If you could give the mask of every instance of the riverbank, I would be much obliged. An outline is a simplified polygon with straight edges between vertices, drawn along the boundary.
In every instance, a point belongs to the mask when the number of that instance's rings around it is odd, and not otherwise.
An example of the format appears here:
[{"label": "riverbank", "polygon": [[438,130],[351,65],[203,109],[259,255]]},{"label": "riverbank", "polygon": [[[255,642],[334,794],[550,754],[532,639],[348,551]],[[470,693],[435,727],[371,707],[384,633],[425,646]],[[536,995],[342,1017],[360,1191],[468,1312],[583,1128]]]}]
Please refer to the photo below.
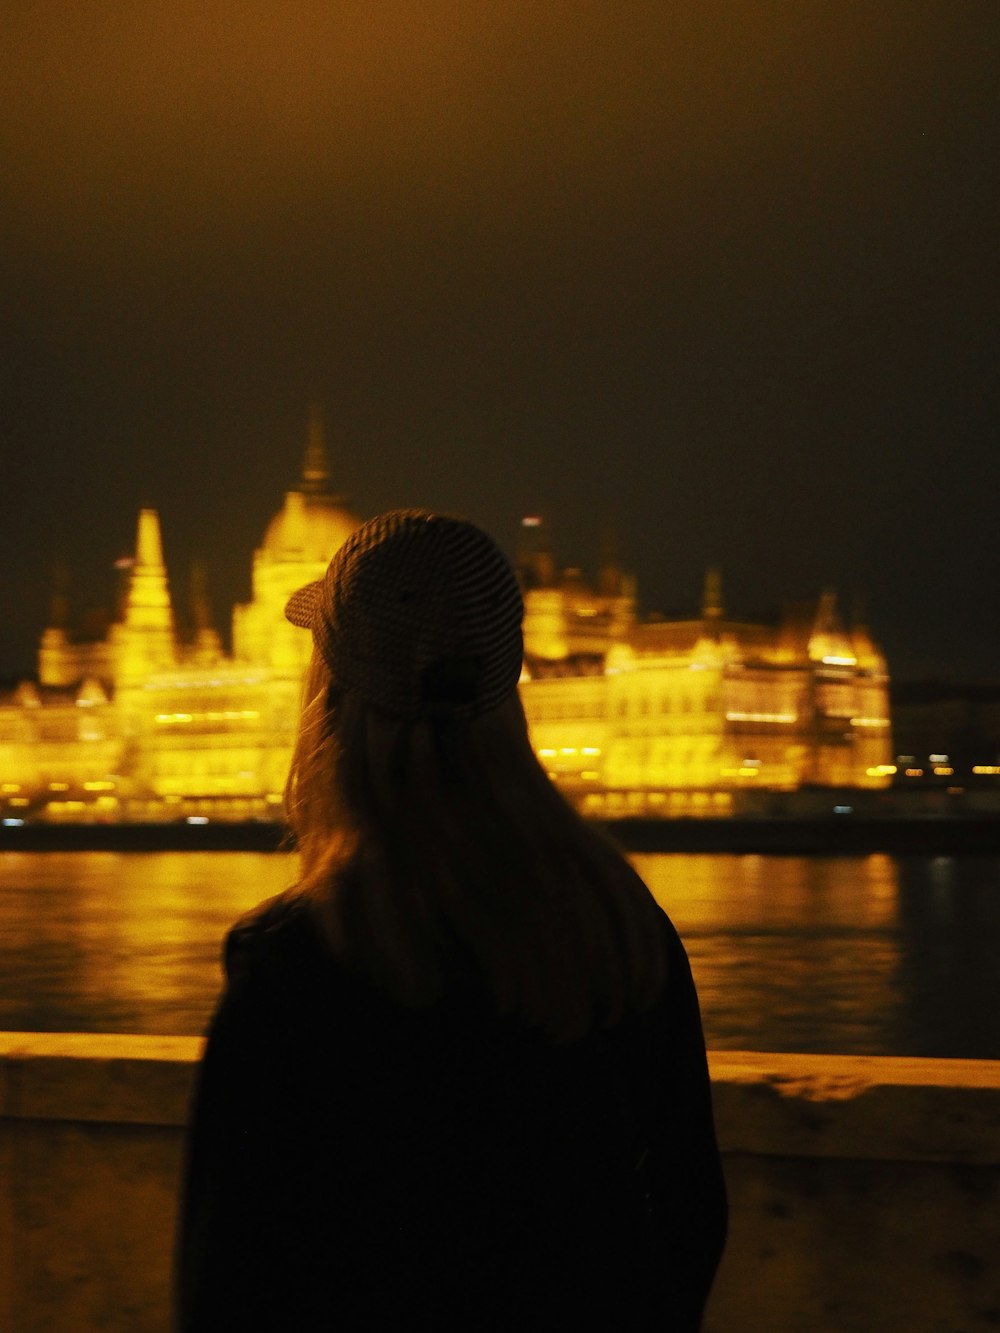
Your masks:
[{"label": "riverbank", "polygon": [[[642,816],[597,822],[629,852],[658,852],[814,855],[865,855],[875,852],[902,855],[1000,855],[1000,816],[973,814],[920,817],[841,814],[824,817],[682,818],[659,819]],[[216,821],[204,823],[99,824],[33,823],[0,826],[0,851],[288,851],[294,843],[283,825],[259,822],[231,823]]]}]

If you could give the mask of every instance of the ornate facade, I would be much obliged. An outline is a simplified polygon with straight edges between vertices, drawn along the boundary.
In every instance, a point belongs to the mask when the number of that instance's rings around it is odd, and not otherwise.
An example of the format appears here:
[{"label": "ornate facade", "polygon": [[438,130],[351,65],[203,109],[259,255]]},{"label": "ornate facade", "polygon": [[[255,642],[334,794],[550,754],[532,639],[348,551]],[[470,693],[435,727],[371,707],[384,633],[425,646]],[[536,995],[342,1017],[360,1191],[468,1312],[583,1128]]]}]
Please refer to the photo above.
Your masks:
[{"label": "ornate facade", "polygon": [[521,562],[526,604],[526,659],[522,695],[537,752],[552,776],[584,810],[607,818],[625,815],[722,815],[765,811],[778,805],[772,794],[835,788],[884,788],[893,775],[887,664],[864,625],[844,628],[831,592],[808,604],[788,606],[771,624],[734,619],[725,614],[719,571],[708,571],[700,614],[689,619],[638,619],[633,584],[609,561],[602,566],[595,590],[586,587],[576,569],[558,577],[545,548]]},{"label": "ornate facade", "polygon": [[52,624],[43,634],[39,654],[39,683],[25,682],[0,702],[0,794],[5,816],[73,820],[279,819],[300,700],[301,681],[311,648],[309,636],[284,621],[283,608],[292,591],[321,575],[335,552],[360,521],[331,490],[319,416],[313,413],[301,481],[287,493],[253,557],[251,601],[233,608],[232,654],[225,654],[209,619],[203,593],[194,593],[194,637],[182,644],[176,632],[157,512],[146,508],[139,515],[134,556],[119,618],[99,640],[76,643],[66,625],[65,605],[57,598]]},{"label": "ornate facade", "polygon": [[[768,624],[732,619],[723,608],[719,576],[709,571],[700,614],[690,619],[640,619],[634,583],[607,554],[593,587],[575,570],[558,571],[538,527],[519,564],[525,595],[525,667],[520,688],[537,752],[552,776],[584,811],[607,817],[632,813],[718,815],[760,807],[760,794],[819,788],[886,786],[892,774],[886,663],[863,626],[843,627],[831,593]],[[331,490],[320,423],[313,415],[301,481],[286,496],[253,556],[251,600],[233,609],[231,655],[211,625],[202,584],[194,585],[194,634],[178,639],[156,511],[141,510],[122,606],[108,633],[79,642],[70,632],[65,601],[57,597],[39,648],[38,683],[24,682],[0,698],[0,809],[5,818],[92,821],[279,819],[310,638],[284,621],[283,608],[290,592],[321,575],[331,557],[360,521]]]}]

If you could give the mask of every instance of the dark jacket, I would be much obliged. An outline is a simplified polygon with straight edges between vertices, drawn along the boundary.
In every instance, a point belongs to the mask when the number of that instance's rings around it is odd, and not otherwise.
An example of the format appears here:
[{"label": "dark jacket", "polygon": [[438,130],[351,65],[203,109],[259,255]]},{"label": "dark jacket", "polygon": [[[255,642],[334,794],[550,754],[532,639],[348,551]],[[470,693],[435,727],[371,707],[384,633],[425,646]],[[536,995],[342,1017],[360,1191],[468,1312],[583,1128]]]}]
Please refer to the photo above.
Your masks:
[{"label": "dark jacket", "polygon": [[574,1045],[557,1045],[491,1013],[472,993],[428,1009],[405,1009],[336,962],[324,945],[307,904],[290,892],[264,904],[232,930],[225,946],[228,982],[211,1026],[194,1100],[178,1246],[176,1314],[180,1333],[380,1329],[553,1330],[578,1326],[626,1330],[695,1331],[722,1251],[727,1216],[697,1001],[685,953],[669,921],[669,983],[654,1009]]}]

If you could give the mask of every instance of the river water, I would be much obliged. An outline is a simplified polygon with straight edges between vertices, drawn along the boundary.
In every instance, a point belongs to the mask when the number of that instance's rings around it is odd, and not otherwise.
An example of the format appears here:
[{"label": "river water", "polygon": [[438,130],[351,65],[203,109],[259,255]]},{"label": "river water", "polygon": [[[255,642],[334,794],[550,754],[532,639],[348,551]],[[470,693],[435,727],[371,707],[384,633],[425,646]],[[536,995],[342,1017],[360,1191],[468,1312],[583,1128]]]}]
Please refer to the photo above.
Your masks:
[{"label": "river water", "polygon": [[[1000,858],[818,857],[660,854],[634,856],[633,861],[679,929],[698,984],[708,1045],[713,1048],[1000,1058]],[[296,877],[293,857],[259,853],[28,853],[0,852],[0,1029],[195,1034],[203,1031],[220,986],[219,949],[227,925],[254,903],[286,887]]]}]

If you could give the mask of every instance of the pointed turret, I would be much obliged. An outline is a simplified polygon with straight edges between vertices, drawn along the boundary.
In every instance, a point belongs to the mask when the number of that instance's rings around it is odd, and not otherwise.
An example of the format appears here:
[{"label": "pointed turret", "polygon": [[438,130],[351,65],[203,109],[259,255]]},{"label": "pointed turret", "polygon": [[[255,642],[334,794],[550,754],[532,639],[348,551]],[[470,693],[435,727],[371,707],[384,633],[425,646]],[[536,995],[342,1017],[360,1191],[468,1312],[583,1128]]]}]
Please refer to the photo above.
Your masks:
[{"label": "pointed turret", "polygon": [[144,508],[139,513],[134,560],[130,573],[121,623],[115,627],[115,671],[119,680],[135,684],[154,671],[172,666],[176,663],[173,614],[166,571],[163,561],[159,519],[156,509]]},{"label": "pointed turret", "polygon": [[720,568],[714,566],[707,569],[704,582],[701,615],[704,620],[721,620],[725,613],[722,593],[722,577]]},{"label": "pointed turret", "polygon": [[851,615],[850,641],[853,653],[860,665],[870,670],[885,671],[885,660],[872,638],[867,619],[865,600],[861,594],[855,594],[852,600]]},{"label": "pointed turret", "polygon": [[193,659],[202,665],[210,665],[218,661],[222,655],[221,639],[213,623],[207,587],[207,578],[204,565],[198,560],[191,565],[190,587],[191,609],[195,634],[193,646]]},{"label": "pointed turret", "polygon": [[65,632],[69,627],[69,600],[68,596],[69,582],[69,569],[61,560],[55,567],[53,573],[53,590],[50,605],[49,628]]},{"label": "pointed turret", "polygon": [[622,594],[623,573],[619,563],[617,535],[615,527],[610,523],[603,526],[601,534],[601,551],[597,590],[601,596],[616,597]]},{"label": "pointed turret", "polygon": [[40,683],[47,685],[65,685],[73,682],[76,665],[69,647],[69,635],[68,568],[60,562],[54,570],[53,589],[50,607],[49,622],[42,635],[39,648],[38,669]]},{"label": "pointed turret", "polygon": [[151,508],[142,508],[139,514],[135,554],[135,569],[145,568],[163,570],[162,542],[158,514],[156,510]]},{"label": "pointed turret", "polygon": [[812,630],[808,645],[808,653],[811,660],[835,666],[854,665],[856,661],[849,638],[844,629],[838,612],[836,594],[831,588],[822,593],[818,603]]},{"label": "pointed turret", "polygon": [[311,405],[306,449],[304,458],[301,487],[302,492],[308,495],[329,494],[330,471],[325,445],[322,411],[320,405],[315,402]]}]

